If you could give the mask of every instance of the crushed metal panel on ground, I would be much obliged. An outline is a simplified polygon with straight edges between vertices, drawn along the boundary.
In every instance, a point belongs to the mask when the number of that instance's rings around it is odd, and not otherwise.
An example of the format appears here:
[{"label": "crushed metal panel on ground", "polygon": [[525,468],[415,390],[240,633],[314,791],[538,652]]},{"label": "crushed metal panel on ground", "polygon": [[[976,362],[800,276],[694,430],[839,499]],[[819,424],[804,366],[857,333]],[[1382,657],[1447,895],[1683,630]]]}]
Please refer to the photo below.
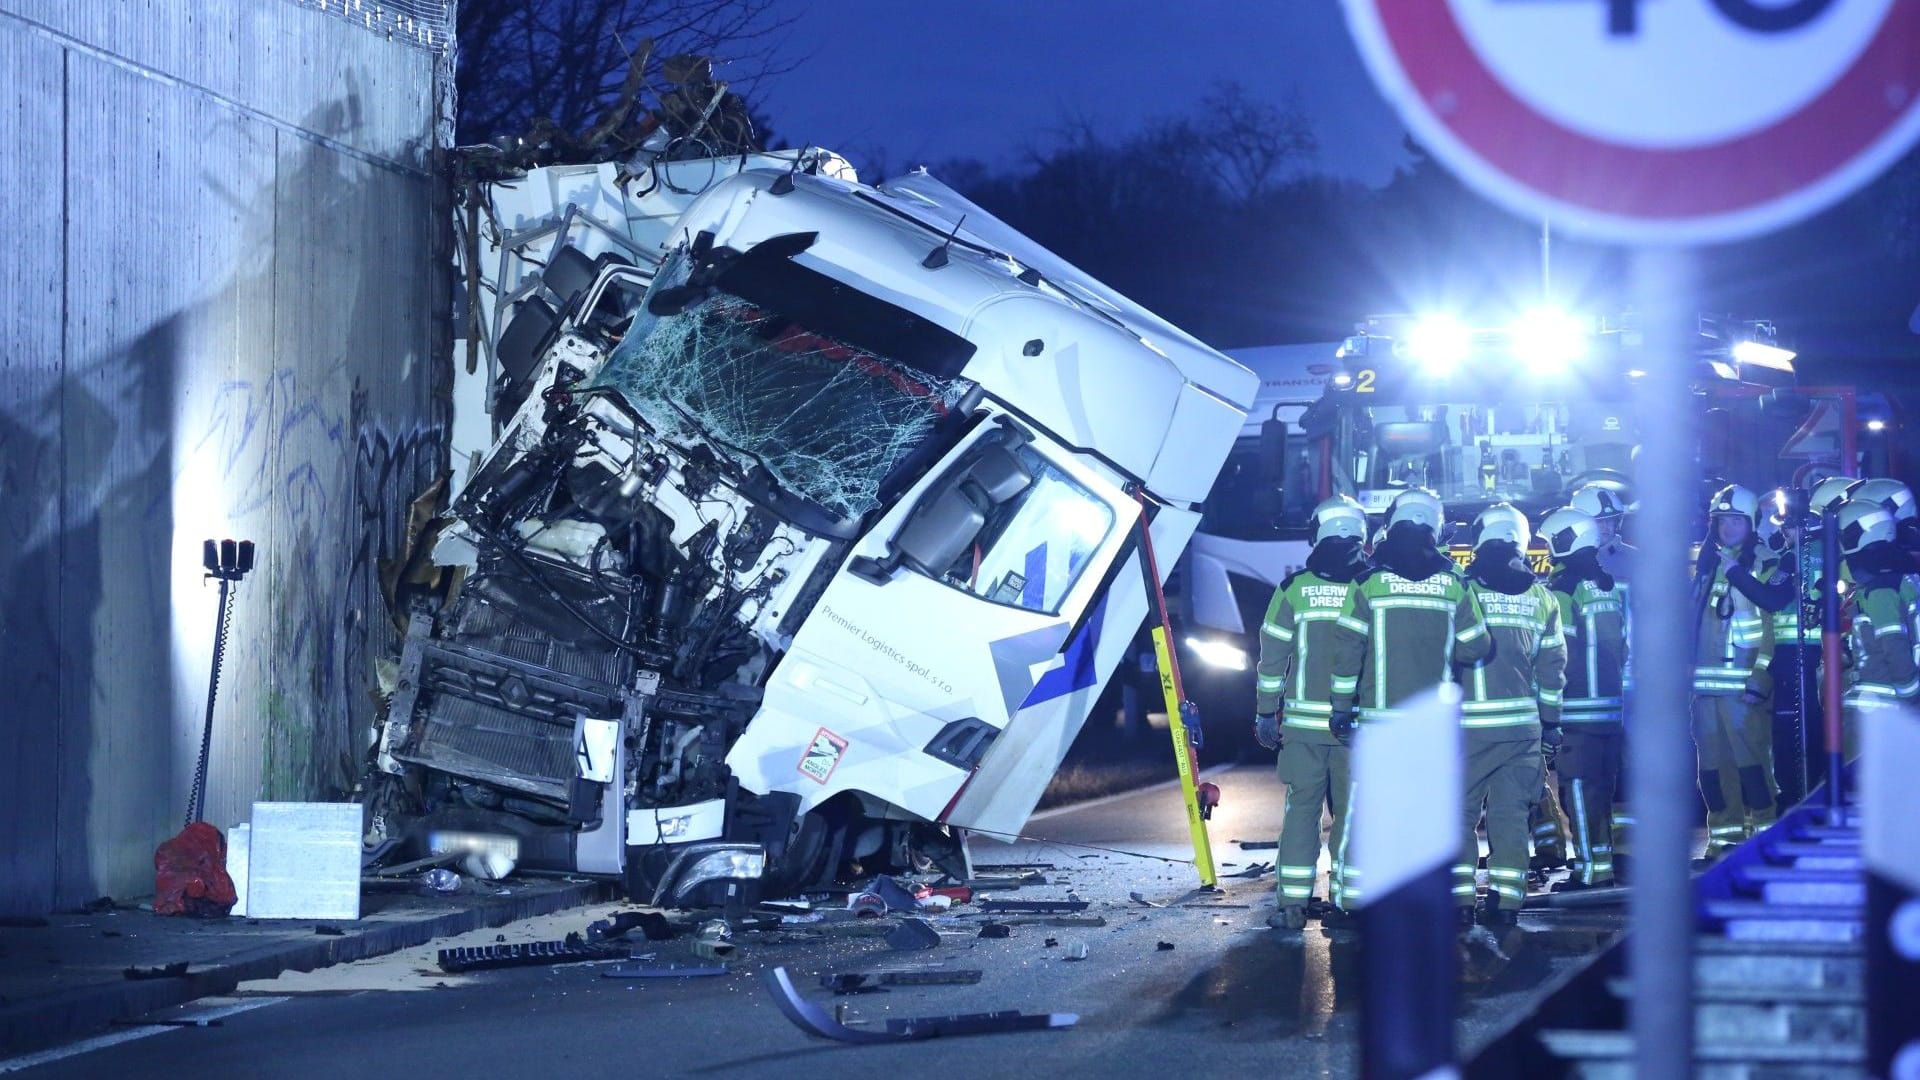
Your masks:
[{"label": "crushed metal panel on ground", "polygon": [[253,804],[248,872],[248,909],[251,918],[359,919],[362,807],[353,803],[262,803]]}]

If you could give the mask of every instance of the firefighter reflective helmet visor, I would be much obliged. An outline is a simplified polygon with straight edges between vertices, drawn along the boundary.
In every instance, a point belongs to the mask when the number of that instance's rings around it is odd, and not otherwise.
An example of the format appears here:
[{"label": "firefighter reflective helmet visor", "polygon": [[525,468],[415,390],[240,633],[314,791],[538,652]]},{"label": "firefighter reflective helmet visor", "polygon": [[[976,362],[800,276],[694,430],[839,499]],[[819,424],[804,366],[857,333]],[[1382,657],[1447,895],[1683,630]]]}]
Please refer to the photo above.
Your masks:
[{"label": "firefighter reflective helmet visor", "polygon": [[1881,503],[1869,500],[1848,500],[1841,505],[1838,512],[1839,532],[1839,543],[1842,554],[1851,555],[1874,543],[1894,541],[1896,535],[1895,518]]},{"label": "firefighter reflective helmet visor", "polygon": [[1887,509],[1896,521],[1911,520],[1916,517],[1915,497],[1906,485],[1897,480],[1886,478],[1875,478],[1861,481],[1847,492],[1847,499],[1878,502]]},{"label": "firefighter reflective helmet visor", "polygon": [[1739,484],[1725,486],[1713,498],[1709,507],[1710,516],[1737,515],[1744,517],[1758,528],[1760,515],[1758,495]]},{"label": "firefighter reflective helmet visor", "polygon": [[1439,498],[1432,493],[1422,489],[1410,489],[1398,495],[1389,506],[1386,525],[1389,531],[1395,526],[1404,522],[1429,527],[1437,536],[1444,520],[1444,508]]},{"label": "firefighter reflective helmet visor", "polygon": [[1623,491],[1614,487],[1591,483],[1582,485],[1570,495],[1570,507],[1597,519],[1616,518],[1626,513],[1630,506]]},{"label": "firefighter reflective helmet visor", "polygon": [[1809,509],[1813,514],[1822,515],[1839,507],[1847,498],[1847,491],[1855,482],[1852,478],[1841,476],[1832,476],[1823,480],[1813,488],[1809,500]]},{"label": "firefighter reflective helmet visor", "polygon": [[1553,511],[1540,523],[1539,534],[1548,546],[1551,556],[1555,559],[1564,559],[1581,550],[1598,549],[1600,529],[1592,515],[1571,506]]},{"label": "firefighter reflective helmet visor", "polygon": [[1508,541],[1524,552],[1531,542],[1531,529],[1524,514],[1508,503],[1496,503],[1483,510],[1474,521],[1472,532],[1472,545],[1476,550],[1489,543],[1497,541]]},{"label": "firefighter reflective helmet visor", "polygon": [[1368,521],[1365,511],[1357,501],[1348,496],[1337,495],[1324,501],[1315,508],[1309,523],[1309,541],[1314,544],[1330,538],[1365,538],[1368,531]]}]

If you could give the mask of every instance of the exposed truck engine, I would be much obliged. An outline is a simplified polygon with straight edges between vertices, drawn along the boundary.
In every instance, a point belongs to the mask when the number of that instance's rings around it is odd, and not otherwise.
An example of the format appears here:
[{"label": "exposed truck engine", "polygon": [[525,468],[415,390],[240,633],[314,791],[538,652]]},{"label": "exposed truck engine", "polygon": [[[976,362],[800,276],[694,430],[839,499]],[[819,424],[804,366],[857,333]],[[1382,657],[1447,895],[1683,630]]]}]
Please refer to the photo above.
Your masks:
[{"label": "exposed truck engine", "polygon": [[385,721],[377,733],[373,839],[401,852],[472,850],[486,863],[621,877],[638,900],[682,906],[793,892],[854,872],[937,863],[964,877],[969,834],[1006,837],[1020,830],[1148,610],[1139,549],[1143,521],[1166,568],[1184,544],[1255,395],[1255,376],[1048,253],[924,173],[866,187],[832,154],[808,150],[725,159],[551,167],[480,185],[463,221],[473,370],[459,393],[469,443],[483,430],[489,447],[462,459],[432,558],[459,580],[439,602],[414,609]]}]

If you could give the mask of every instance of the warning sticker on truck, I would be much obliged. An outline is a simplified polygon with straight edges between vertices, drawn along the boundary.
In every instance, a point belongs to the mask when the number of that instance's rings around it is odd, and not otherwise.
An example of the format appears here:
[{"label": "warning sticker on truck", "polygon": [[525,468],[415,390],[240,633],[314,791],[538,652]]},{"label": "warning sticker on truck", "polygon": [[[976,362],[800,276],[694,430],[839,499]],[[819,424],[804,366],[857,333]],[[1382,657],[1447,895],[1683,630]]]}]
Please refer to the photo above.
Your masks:
[{"label": "warning sticker on truck", "polygon": [[849,745],[848,741],[823,727],[818,730],[809,747],[798,764],[798,771],[822,784],[826,783]]}]

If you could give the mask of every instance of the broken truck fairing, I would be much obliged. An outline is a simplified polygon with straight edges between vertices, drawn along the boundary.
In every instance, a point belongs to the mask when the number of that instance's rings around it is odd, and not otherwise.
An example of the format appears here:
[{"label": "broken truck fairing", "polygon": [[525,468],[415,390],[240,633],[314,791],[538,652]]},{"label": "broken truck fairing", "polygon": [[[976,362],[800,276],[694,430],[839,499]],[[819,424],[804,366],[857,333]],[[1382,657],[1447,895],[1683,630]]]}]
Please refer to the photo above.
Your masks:
[{"label": "broken truck fairing", "polygon": [[[826,174],[830,155],[802,150],[775,161],[672,162],[679,178],[638,196],[611,166],[550,168],[481,189],[494,228],[467,252],[484,334],[494,439],[452,499],[434,559],[465,574],[444,605],[414,612],[378,750],[373,834],[446,848],[482,838],[525,867],[623,876],[636,898],[669,905],[715,902],[755,878],[769,895],[826,883],[840,872],[937,861],[964,873],[964,834],[1011,835],[1024,823],[1147,611],[1137,540],[1144,503],[1159,551],[1178,552],[1255,393],[1252,374],[1066,265],[921,172],[875,188]],[[530,212],[528,191],[556,193]]]}]

